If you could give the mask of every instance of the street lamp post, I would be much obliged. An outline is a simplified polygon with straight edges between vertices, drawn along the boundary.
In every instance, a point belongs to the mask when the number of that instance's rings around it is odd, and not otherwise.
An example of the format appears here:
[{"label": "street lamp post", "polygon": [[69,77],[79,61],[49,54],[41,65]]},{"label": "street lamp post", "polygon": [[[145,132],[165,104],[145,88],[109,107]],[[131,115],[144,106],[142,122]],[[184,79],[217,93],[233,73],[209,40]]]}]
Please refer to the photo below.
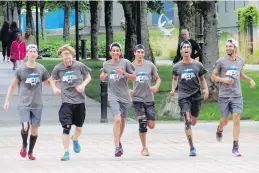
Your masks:
[{"label": "street lamp post", "polygon": [[78,1],[76,0],[75,3],[75,28],[76,32],[75,30],[76,34],[75,33],[76,41],[76,60],[79,61],[79,34],[78,19],[78,10],[79,12],[78,7]]},{"label": "street lamp post", "polygon": [[137,43],[140,44],[141,44],[141,1],[137,1],[137,29],[136,27],[137,31]]}]

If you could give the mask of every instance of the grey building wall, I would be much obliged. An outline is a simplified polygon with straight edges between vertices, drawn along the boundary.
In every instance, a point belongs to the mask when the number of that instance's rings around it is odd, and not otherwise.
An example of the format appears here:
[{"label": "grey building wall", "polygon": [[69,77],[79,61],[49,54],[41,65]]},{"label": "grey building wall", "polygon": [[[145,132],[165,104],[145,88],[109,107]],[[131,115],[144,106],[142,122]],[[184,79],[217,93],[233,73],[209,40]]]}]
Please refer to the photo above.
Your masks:
[{"label": "grey building wall", "polygon": [[[216,5],[218,18],[218,28],[225,32],[228,32],[232,34],[238,34],[238,15],[236,11],[238,8],[242,8],[247,5],[255,3],[257,6],[257,7],[259,6],[259,2],[258,1],[244,0],[235,0],[237,1],[231,0],[224,0],[222,1],[218,1],[218,4]],[[259,30],[258,26],[255,30],[254,28],[254,36],[258,36],[258,28]]]}]

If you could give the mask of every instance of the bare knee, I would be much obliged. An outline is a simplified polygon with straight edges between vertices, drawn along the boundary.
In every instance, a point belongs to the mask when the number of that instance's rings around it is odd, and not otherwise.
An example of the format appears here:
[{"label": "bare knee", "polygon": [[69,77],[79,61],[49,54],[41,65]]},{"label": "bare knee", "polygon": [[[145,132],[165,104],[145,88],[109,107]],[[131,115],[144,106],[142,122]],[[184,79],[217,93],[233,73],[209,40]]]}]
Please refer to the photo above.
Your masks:
[{"label": "bare knee", "polygon": [[82,127],[76,127],[75,129],[78,133],[82,133]]},{"label": "bare knee", "polygon": [[155,127],[155,121],[153,120],[148,120],[148,128],[150,129],[154,129]]},{"label": "bare knee", "polygon": [[234,113],[233,116],[233,122],[234,126],[239,126],[240,124],[240,114]]},{"label": "bare knee", "polygon": [[122,121],[122,119],[120,115],[115,115],[114,118],[114,124],[120,125]]},{"label": "bare knee", "polygon": [[197,122],[197,117],[192,117],[192,122],[191,120],[192,126],[195,126]]},{"label": "bare knee", "polygon": [[38,127],[37,126],[33,126],[32,124],[31,129],[31,133],[33,136],[37,136],[38,134]]},{"label": "bare knee", "polygon": [[30,127],[29,123],[28,122],[24,122],[23,124],[22,122],[22,129],[24,132],[28,132]]},{"label": "bare knee", "polygon": [[221,121],[224,126],[228,124],[229,119],[227,118],[222,118]]}]

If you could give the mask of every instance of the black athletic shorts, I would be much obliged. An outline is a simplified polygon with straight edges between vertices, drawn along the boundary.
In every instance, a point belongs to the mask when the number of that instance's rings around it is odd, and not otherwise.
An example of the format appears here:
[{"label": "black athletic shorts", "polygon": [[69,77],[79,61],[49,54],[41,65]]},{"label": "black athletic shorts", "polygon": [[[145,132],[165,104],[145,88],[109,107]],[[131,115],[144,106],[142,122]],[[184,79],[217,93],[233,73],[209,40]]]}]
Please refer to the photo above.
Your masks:
[{"label": "black athletic shorts", "polygon": [[201,98],[196,96],[191,96],[187,98],[185,98],[178,100],[178,103],[180,107],[181,111],[181,113],[190,112],[192,116],[197,117],[198,117],[200,111],[202,100]]},{"label": "black athletic shorts", "polygon": [[141,116],[145,115],[147,118],[147,120],[154,120],[156,119],[155,104],[154,102],[138,102],[134,101],[133,103],[133,107],[135,111],[136,115],[137,116]]},{"label": "black athletic shorts", "polygon": [[59,120],[62,126],[62,127],[68,125],[74,125],[78,127],[82,127],[84,123],[85,119],[85,105],[84,103],[76,104],[66,103],[62,103],[62,104],[59,111]]}]

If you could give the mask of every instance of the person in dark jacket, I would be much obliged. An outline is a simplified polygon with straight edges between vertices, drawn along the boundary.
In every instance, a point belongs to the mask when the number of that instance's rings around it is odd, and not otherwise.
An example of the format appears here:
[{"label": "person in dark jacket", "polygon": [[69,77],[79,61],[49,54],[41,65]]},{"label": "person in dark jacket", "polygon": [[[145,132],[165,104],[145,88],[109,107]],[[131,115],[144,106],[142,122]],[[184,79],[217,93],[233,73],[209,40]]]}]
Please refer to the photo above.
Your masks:
[{"label": "person in dark jacket", "polygon": [[[4,21],[3,25],[0,32],[0,38],[2,42],[2,50],[3,60],[4,62],[6,58],[8,62],[9,61],[10,55],[10,46],[8,46],[8,45],[10,41],[8,40],[10,40],[8,35],[9,31],[9,23],[6,21]],[[7,58],[6,56],[7,54]]]},{"label": "person in dark jacket", "polygon": [[10,53],[10,49],[12,42],[16,40],[17,36],[17,33],[21,33],[22,31],[17,27],[17,23],[16,22],[12,22],[10,26],[10,29],[8,34],[9,40],[8,46],[9,48],[9,55]]},{"label": "person in dark jacket", "polygon": [[[199,60],[202,64],[202,51],[198,43],[194,40],[189,38],[189,33],[187,29],[183,29],[182,31],[181,29],[181,34],[183,41],[188,41],[190,42],[192,47],[191,58],[194,59],[198,57],[199,57]],[[173,61],[173,64],[175,64],[181,60],[182,58],[180,50],[180,45],[182,41],[178,44],[177,53],[177,54]]]}]

